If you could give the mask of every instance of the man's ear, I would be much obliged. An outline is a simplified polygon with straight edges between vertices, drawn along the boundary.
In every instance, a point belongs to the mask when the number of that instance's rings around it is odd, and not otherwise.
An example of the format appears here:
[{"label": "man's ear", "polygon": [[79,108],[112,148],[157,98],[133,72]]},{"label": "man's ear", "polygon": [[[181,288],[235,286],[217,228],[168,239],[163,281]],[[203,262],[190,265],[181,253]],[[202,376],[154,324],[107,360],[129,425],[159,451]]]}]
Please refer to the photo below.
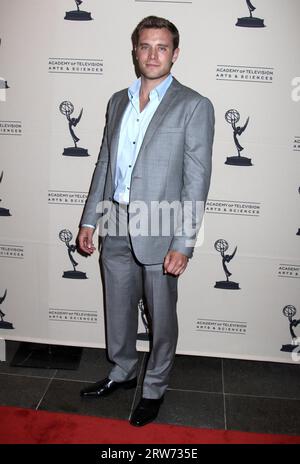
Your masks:
[{"label": "man's ear", "polygon": [[178,48],[176,48],[173,53],[172,61],[173,65],[177,59],[179,55],[180,49]]}]

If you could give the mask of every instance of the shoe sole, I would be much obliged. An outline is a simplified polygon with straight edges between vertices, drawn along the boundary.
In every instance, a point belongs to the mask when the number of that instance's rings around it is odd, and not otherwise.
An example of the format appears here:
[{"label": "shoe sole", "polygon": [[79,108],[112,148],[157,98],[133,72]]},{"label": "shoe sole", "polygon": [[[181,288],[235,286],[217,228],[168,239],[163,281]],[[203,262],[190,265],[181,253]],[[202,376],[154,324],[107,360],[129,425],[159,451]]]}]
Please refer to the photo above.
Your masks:
[{"label": "shoe sole", "polygon": [[157,415],[152,419],[147,421],[142,423],[143,424],[137,424],[130,421],[129,420],[130,425],[134,426],[135,427],[142,427],[153,422],[157,417]]}]

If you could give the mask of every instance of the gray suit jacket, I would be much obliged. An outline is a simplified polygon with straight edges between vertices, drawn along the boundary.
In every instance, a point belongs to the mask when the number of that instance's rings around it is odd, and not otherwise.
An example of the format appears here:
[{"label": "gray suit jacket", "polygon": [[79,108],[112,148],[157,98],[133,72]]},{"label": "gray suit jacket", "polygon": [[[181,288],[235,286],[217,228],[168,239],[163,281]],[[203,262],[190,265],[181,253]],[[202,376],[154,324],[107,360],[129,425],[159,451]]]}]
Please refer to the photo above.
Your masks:
[{"label": "gray suit jacket", "polygon": [[[201,201],[204,206],[207,197],[211,174],[211,161],[214,130],[214,109],[209,99],[182,85],[174,78],[170,86],[157,109],[148,127],[132,173],[130,192],[129,222],[132,217],[144,214],[148,206],[152,213],[152,217],[157,217],[161,202],[175,203],[182,205],[187,202],[186,213],[182,216],[176,210],[174,224],[169,231],[160,229],[159,233],[150,230],[150,220],[140,221],[143,225],[140,235],[132,234],[131,239],[133,249],[137,259],[144,264],[162,263],[169,249],[178,251],[190,257],[193,253],[193,248],[204,210],[196,212],[195,208],[190,207]],[[96,225],[102,214],[97,206],[102,200],[112,201],[115,188],[114,184],[120,129],[123,114],[128,104],[128,91],[125,89],[114,94],[110,100],[107,113],[107,121],[99,157],[94,173],[89,193],[80,223]],[[187,214],[196,231],[191,232],[182,226],[181,218]],[[145,207],[138,210],[132,206],[144,201]]]}]

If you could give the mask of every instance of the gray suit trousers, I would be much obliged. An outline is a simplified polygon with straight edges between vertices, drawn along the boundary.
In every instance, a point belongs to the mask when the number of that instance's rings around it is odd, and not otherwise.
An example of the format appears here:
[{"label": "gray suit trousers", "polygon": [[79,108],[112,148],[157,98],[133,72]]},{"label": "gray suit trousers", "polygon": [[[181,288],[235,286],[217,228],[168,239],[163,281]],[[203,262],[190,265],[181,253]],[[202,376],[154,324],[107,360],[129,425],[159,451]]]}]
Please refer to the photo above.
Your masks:
[{"label": "gray suit trousers", "polygon": [[[126,233],[122,235],[107,235],[103,241],[101,256],[101,263],[105,294],[107,341],[108,356],[114,365],[109,375],[110,379],[120,382],[133,378],[137,375],[138,353],[136,349],[136,345],[138,326],[138,303],[141,297],[145,299],[151,320],[152,334],[153,338],[150,355],[147,365],[143,384],[142,397],[153,399],[159,398],[163,395],[168,385],[168,380],[175,356],[178,334],[178,326],[176,309],[178,277],[163,273],[163,264],[145,265],[139,262],[134,255],[129,235]],[[110,220],[110,227],[114,221],[118,225],[122,224],[122,231],[128,220],[127,208],[113,204]]]}]

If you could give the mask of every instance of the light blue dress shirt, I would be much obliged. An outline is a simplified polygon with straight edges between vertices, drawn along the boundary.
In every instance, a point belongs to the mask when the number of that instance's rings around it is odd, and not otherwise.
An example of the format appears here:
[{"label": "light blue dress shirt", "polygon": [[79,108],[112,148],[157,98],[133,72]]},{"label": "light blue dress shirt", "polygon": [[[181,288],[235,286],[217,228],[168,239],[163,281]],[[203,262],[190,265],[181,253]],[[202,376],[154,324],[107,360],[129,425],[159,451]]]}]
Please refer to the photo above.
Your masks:
[{"label": "light blue dress shirt", "polygon": [[115,185],[114,200],[121,204],[129,204],[129,199],[131,179],[133,169],[148,126],[163,97],[171,84],[173,79],[172,75],[167,75],[169,76],[149,93],[149,101],[141,113],[140,106],[139,95],[141,84],[141,79],[136,80],[128,90],[129,103],[124,114],[121,125],[118,149],[115,178]]},{"label": "light blue dress shirt", "polygon": [[[171,84],[173,79],[170,73],[161,83],[150,92],[149,97],[149,101],[141,113],[140,110],[139,95],[141,84],[141,78],[137,79],[128,90],[128,94],[129,102],[122,119],[119,139],[115,178],[115,190],[113,198],[119,203],[125,204],[129,204],[129,199],[131,179],[133,169],[148,126],[153,116],[161,101]],[[87,224],[82,225],[86,227],[94,227]]]}]

